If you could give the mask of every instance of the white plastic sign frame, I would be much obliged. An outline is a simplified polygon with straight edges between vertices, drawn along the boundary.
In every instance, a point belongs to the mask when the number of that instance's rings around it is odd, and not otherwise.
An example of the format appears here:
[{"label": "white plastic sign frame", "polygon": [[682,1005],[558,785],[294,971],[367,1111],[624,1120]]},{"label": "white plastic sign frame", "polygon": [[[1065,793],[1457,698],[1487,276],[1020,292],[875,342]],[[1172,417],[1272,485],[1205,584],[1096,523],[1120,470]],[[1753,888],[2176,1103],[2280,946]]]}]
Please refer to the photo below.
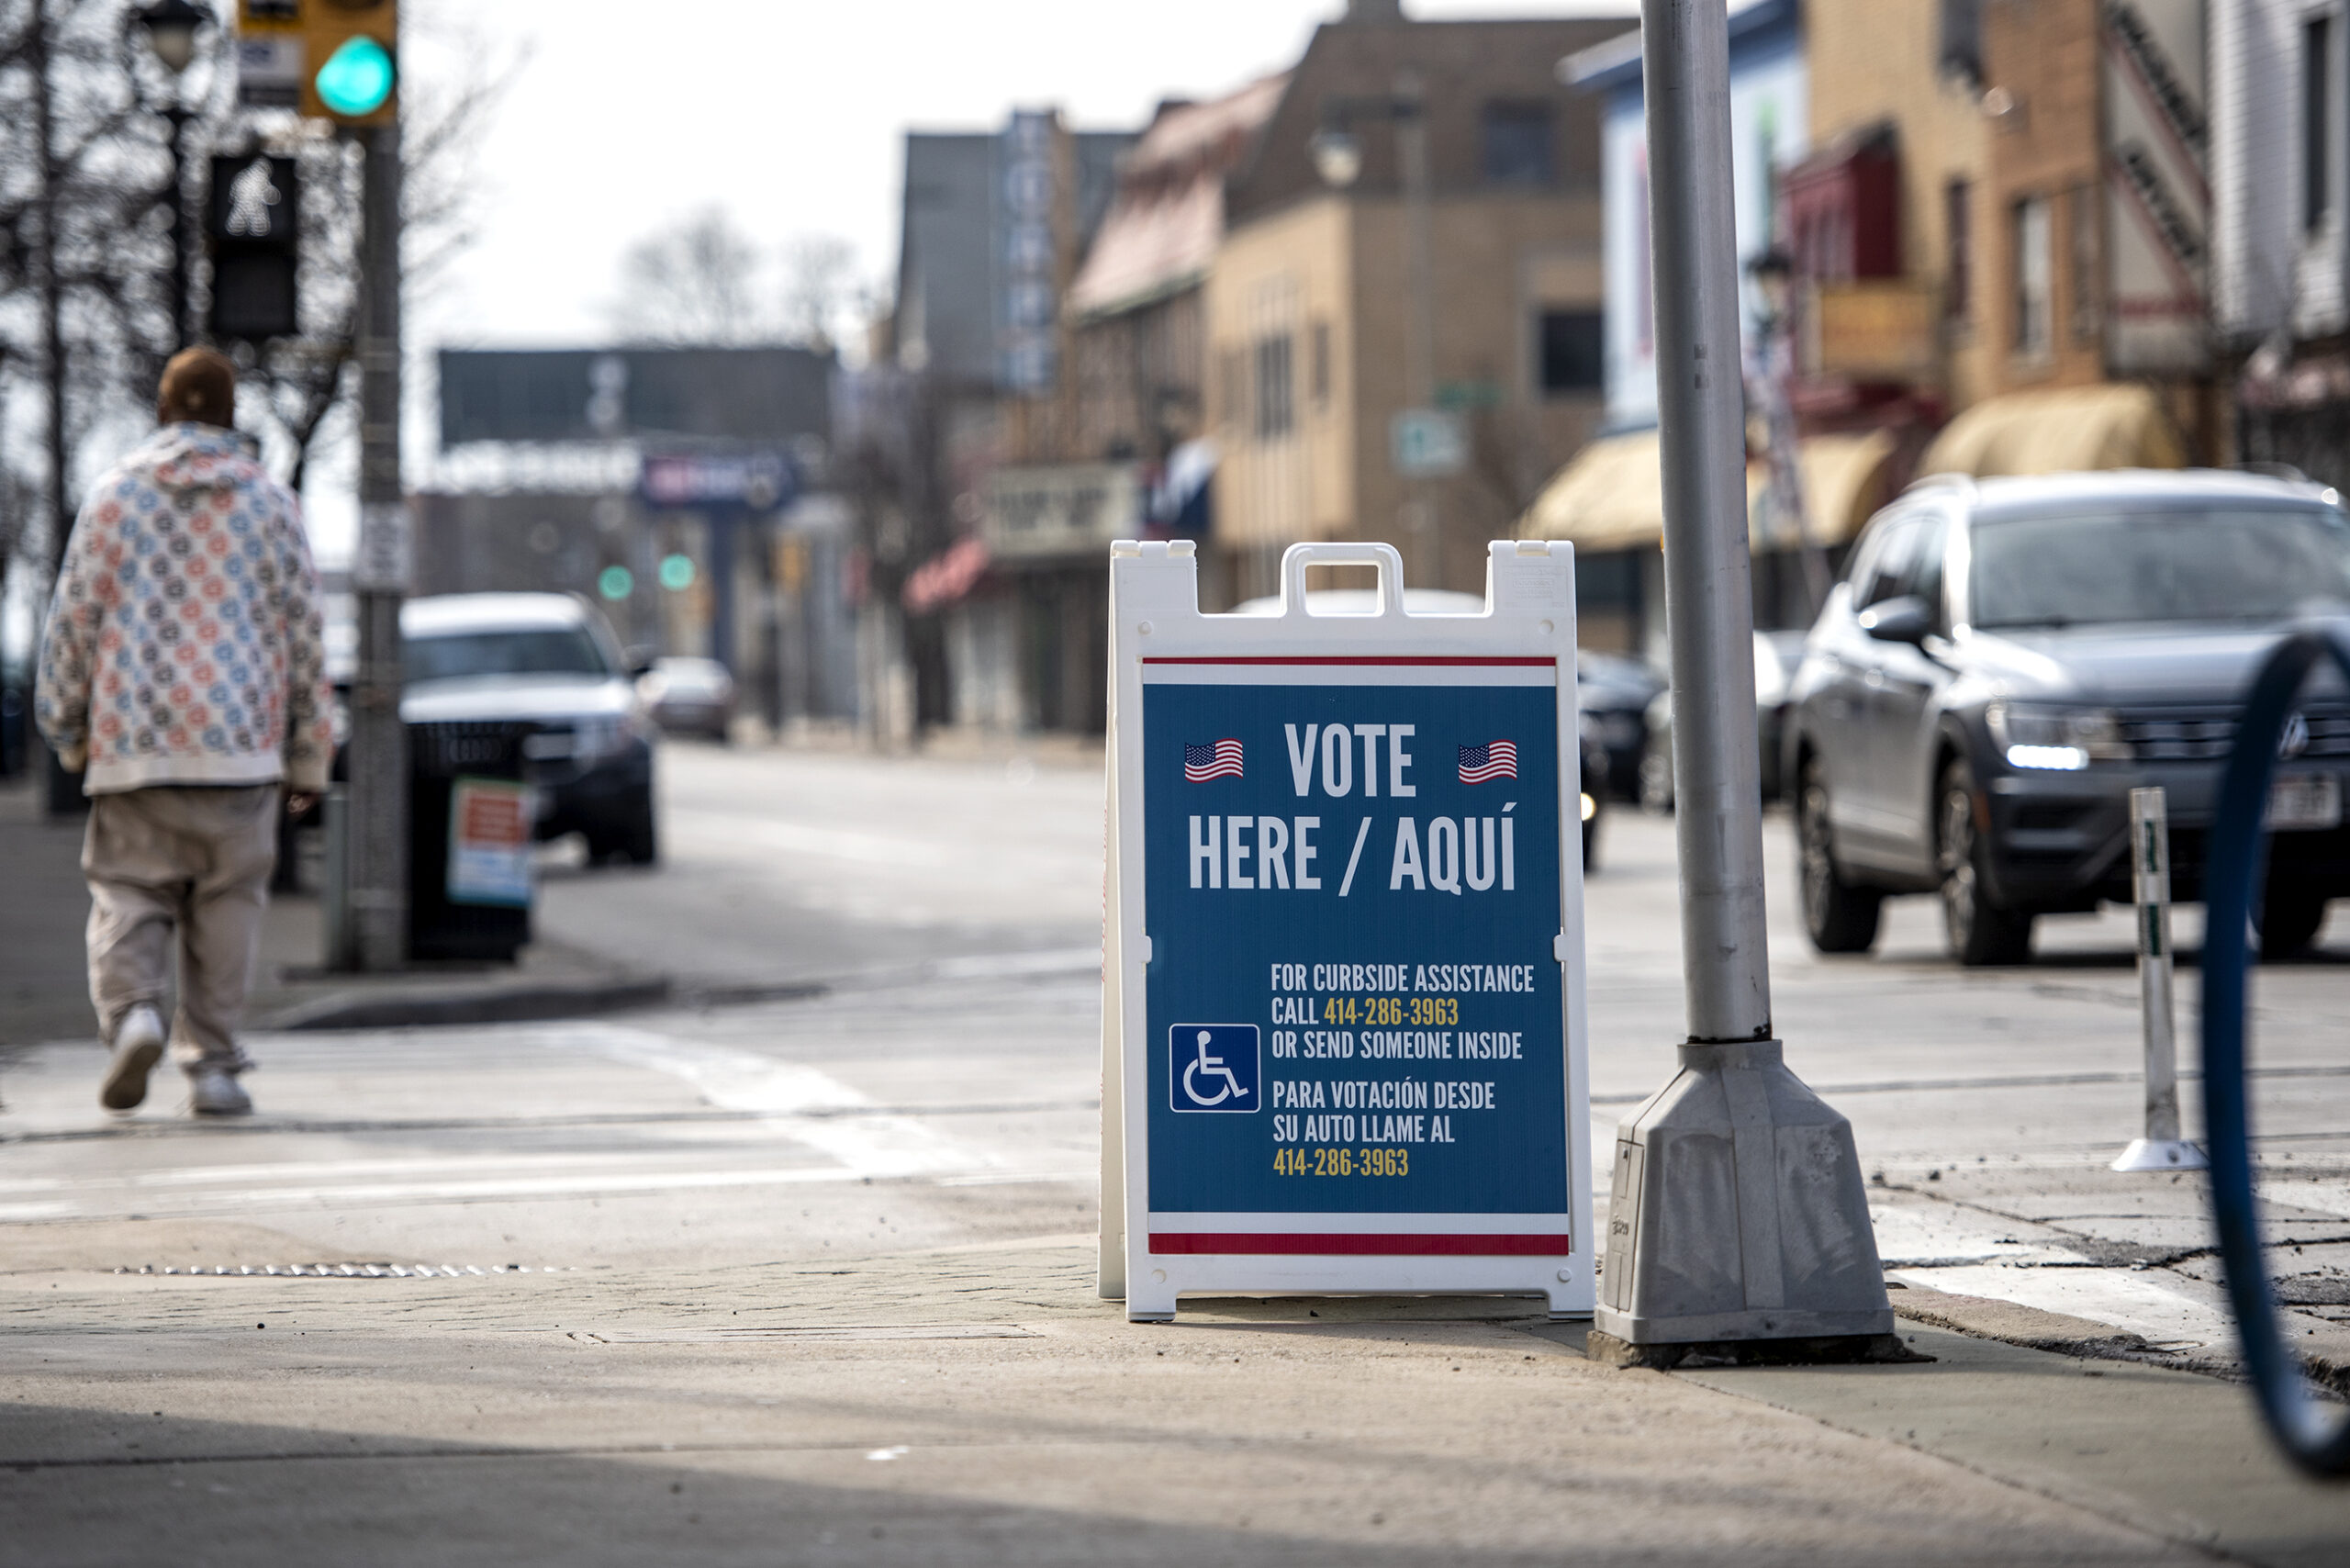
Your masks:
[{"label": "white plastic sign frame", "polygon": [[[1553,1317],[1589,1317],[1595,1302],[1586,1028],[1573,560],[1567,543],[1493,542],[1483,613],[1415,616],[1404,610],[1402,559],[1389,544],[1299,543],[1284,553],[1278,614],[1201,614],[1194,545],[1178,541],[1113,544],[1103,990],[1101,1295],[1125,1301],[1129,1320],[1168,1321],[1182,1294],[1508,1294],[1543,1296]],[[1375,613],[1315,616],[1306,610],[1307,567],[1374,566],[1381,582]],[[1512,728],[1547,745],[1503,745]]]}]

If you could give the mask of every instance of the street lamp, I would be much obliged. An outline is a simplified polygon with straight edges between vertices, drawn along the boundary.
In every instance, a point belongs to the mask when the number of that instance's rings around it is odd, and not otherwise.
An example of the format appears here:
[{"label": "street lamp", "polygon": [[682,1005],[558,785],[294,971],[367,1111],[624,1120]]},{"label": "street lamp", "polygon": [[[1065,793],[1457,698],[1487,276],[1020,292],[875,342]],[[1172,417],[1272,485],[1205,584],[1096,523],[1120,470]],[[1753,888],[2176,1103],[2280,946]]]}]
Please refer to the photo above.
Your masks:
[{"label": "street lamp", "polygon": [[192,113],[182,104],[179,79],[196,56],[197,33],[215,20],[209,12],[188,0],[159,0],[134,14],[136,22],[143,30],[149,50],[169,75],[169,97],[162,112],[170,126],[171,177],[165,198],[170,215],[172,347],[174,351],[188,336],[189,268],[185,217],[185,130]]},{"label": "street lamp", "polygon": [[145,29],[149,46],[161,63],[176,79],[194,60],[197,30],[213,20],[207,12],[186,0],[161,0],[138,13],[135,20]]},{"label": "street lamp", "polygon": [[1318,175],[1331,188],[1342,190],[1351,186],[1360,176],[1362,162],[1361,147],[1356,136],[1343,129],[1329,129],[1318,132],[1309,140],[1309,152]]}]

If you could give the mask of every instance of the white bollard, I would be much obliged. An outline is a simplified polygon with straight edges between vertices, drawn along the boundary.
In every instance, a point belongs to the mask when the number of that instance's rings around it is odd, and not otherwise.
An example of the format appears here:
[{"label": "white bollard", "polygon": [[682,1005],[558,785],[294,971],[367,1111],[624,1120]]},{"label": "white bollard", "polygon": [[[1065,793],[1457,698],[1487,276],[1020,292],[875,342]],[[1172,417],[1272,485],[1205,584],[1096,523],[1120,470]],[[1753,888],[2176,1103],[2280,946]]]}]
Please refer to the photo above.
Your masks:
[{"label": "white bollard", "polygon": [[2131,791],[2131,841],[2144,1052],[2144,1130],[2109,1167],[2116,1171],[2204,1170],[2209,1162],[2199,1147],[2181,1138],[2177,1075],[2174,982],[2165,795],[2161,787],[2145,787]]}]

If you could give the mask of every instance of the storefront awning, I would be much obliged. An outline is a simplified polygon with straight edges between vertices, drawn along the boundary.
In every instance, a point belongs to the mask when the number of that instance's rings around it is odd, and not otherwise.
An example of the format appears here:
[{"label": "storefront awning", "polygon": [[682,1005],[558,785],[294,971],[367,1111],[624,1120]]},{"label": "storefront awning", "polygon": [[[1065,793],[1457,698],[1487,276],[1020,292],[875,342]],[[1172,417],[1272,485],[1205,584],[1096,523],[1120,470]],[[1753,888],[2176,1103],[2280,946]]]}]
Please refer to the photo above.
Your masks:
[{"label": "storefront awning", "polygon": [[1582,551],[1595,552],[1655,545],[1662,537],[1662,506],[1658,432],[1652,430],[1595,440],[1555,475],[1520,521],[1518,533],[1527,539],[1569,539]]},{"label": "storefront awning", "polygon": [[901,596],[904,610],[918,616],[942,609],[970,595],[990,566],[990,553],[980,540],[966,536],[919,566],[907,578]]},{"label": "storefront awning", "polygon": [[[1811,542],[1827,547],[1841,544],[1854,537],[1874,513],[1893,497],[1890,469],[1898,444],[1890,431],[1877,430],[1865,432],[1813,436],[1800,442],[1798,460]],[[1748,466],[1750,518],[1758,511],[1755,502],[1767,477],[1766,467],[1758,462]],[[1774,541],[1779,547],[1794,547],[1794,540]]]},{"label": "storefront awning", "polygon": [[1958,415],[1934,440],[1919,466],[1919,474],[1953,473],[1983,477],[2135,467],[2175,468],[2186,466],[2186,456],[2177,433],[2151,389],[2128,383],[2012,393],[1985,399]]},{"label": "storefront awning", "polygon": [[[1657,546],[1663,532],[1659,433],[1650,431],[1595,441],[1556,475],[1520,521],[1520,537],[1571,540],[1584,553]],[[1889,496],[1888,469],[1897,445],[1889,431],[1811,436],[1800,442],[1799,460],[1813,543],[1831,546],[1848,541]],[[1767,480],[1767,469],[1759,462],[1749,465],[1747,479],[1750,521],[1757,515],[1756,501]],[[1752,548],[1792,547],[1793,541],[1750,536]]]}]

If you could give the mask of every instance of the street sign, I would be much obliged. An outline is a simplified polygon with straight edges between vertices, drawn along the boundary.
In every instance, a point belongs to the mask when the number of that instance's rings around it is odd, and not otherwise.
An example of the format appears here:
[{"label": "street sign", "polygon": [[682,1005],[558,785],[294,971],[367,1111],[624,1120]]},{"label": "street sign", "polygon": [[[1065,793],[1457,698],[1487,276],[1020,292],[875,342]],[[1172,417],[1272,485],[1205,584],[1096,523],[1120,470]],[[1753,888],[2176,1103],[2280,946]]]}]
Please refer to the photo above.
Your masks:
[{"label": "street sign", "polygon": [[[1201,615],[1193,543],[1178,540],[1112,546],[1113,685],[1104,984],[1102,1294],[1125,1297],[1130,1319],[1168,1319],[1182,1293],[1471,1292],[1543,1295],[1553,1316],[1588,1314],[1595,1304],[1585,1062],[1572,560],[1567,543],[1496,542],[1491,548],[1485,614],[1417,617],[1403,611],[1401,557],[1389,545],[1299,544],[1283,557],[1283,611],[1271,617]],[[1376,565],[1382,608],[1373,615],[1315,617],[1304,609],[1307,565]]]},{"label": "street sign", "polygon": [[303,23],[297,0],[241,0],[235,45],[238,99],[241,107],[295,108],[301,105],[306,57]]},{"label": "street sign", "polygon": [[449,854],[445,882],[446,896],[450,903],[526,908],[532,902],[531,787],[514,780],[462,777],[453,782],[450,798]]},{"label": "street sign", "polygon": [[1449,477],[1462,471],[1467,460],[1467,438],[1464,425],[1459,413],[1445,409],[1419,409],[1398,411],[1391,420],[1391,456],[1394,472],[1403,477]]}]

